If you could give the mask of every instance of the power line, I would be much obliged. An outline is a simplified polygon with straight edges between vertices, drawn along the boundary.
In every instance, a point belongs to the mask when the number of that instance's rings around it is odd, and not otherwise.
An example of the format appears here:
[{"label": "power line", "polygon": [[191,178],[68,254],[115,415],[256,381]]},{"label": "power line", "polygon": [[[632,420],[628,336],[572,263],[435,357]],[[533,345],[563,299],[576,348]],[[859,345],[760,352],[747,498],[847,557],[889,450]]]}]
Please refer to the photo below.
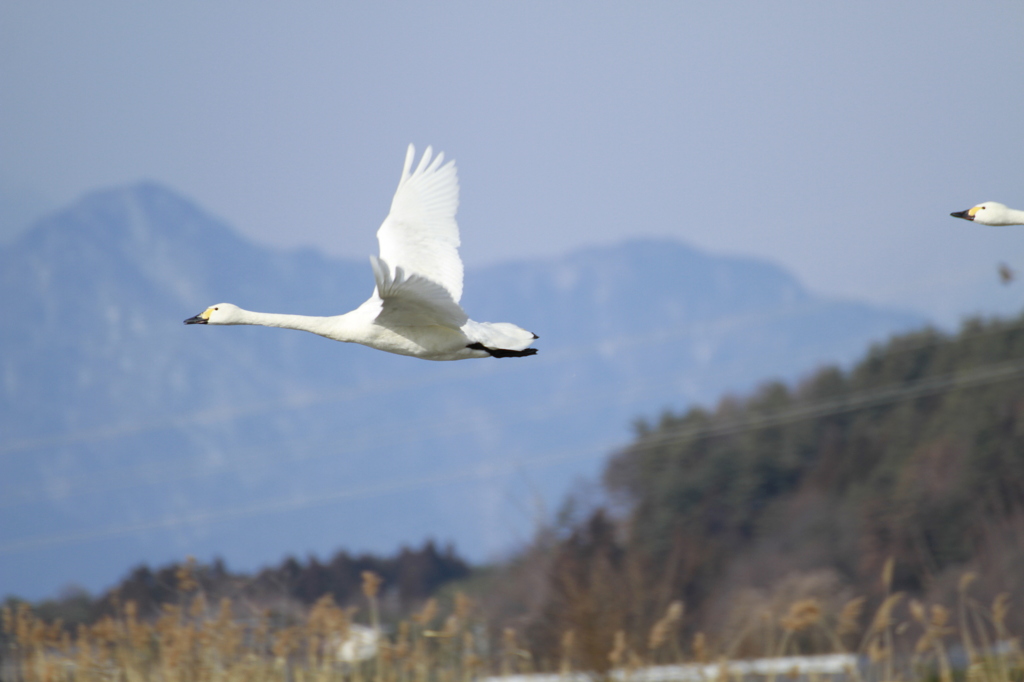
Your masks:
[{"label": "power line", "polygon": [[926,396],[950,389],[968,388],[1024,378],[1024,359],[1010,361],[977,367],[968,371],[925,378],[913,384],[894,384],[876,389],[862,391],[831,399],[798,406],[767,415],[755,416],[723,423],[715,426],[693,426],[676,430],[666,437],[655,437],[646,443],[642,442],[627,446],[624,450],[637,450],[652,449],[667,445],[767,428],[809,419],[840,414]]},{"label": "power line", "polygon": [[222,406],[176,417],[143,421],[136,421],[88,430],[18,440],[0,447],[0,456],[50,447],[73,445],[80,443],[109,440],[157,430],[174,429],[218,423],[275,412],[303,409],[324,404],[353,401],[374,395],[414,389],[463,378],[447,376],[443,377],[426,377],[412,381],[407,380],[383,382],[335,391],[304,391],[279,400],[242,405]]},{"label": "power line", "polygon": [[[321,506],[347,499],[363,499],[468,480],[483,480],[507,475],[523,468],[537,468],[575,459],[602,457],[613,450],[613,443],[600,443],[497,464],[487,465],[317,495],[283,499],[224,510],[201,512],[190,516],[157,520],[68,534],[22,540],[0,545],[0,556],[31,550],[159,529],[200,525],[270,513],[280,513],[315,506]],[[756,430],[809,419],[835,415],[931,395],[949,389],[971,388],[1024,378],[1024,358],[980,367],[963,372],[926,378],[910,385],[896,384],[796,407],[770,414],[708,427],[693,427],[677,430],[669,436],[627,446],[619,451],[652,449],[695,440]]]},{"label": "power line", "polygon": [[485,480],[509,475],[524,468],[537,468],[575,459],[603,456],[595,454],[607,452],[612,443],[599,443],[533,457],[488,464],[444,473],[345,489],[324,494],[286,498],[228,509],[205,511],[186,516],[160,519],[73,533],[24,539],[0,545],[0,556],[33,550],[149,531],[187,526],[197,526],[267,514],[273,514],[326,505],[344,500],[365,499],[470,480]]},{"label": "power line", "polygon": [[[481,426],[481,421],[472,414],[462,413],[459,418],[438,422],[433,414],[416,420],[404,420],[400,426],[382,430],[375,427],[370,431],[345,433],[345,444],[339,449],[337,436],[300,441],[290,440],[270,448],[236,448],[232,450],[233,462],[225,466],[207,467],[196,461],[191,469],[180,460],[165,464],[138,465],[130,468],[118,468],[113,476],[108,472],[98,476],[79,476],[72,486],[64,479],[61,486],[71,489],[59,499],[99,492],[108,492],[126,487],[137,487],[145,480],[158,476],[161,485],[171,481],[230,474],[237,471],[251,472],[280,461],[282,455],[301,452],[288,458],[290,462],[306,462],[325,457],[352,455],[373,450],[388,450],[397,446],[472,433]],[[607,393],[591,392],[584,397],[572,396],[556,405],[549,403],[526,403],[504,409],[502,422],[505,427],[532,422],[562,414],[575,414],[592,405],[607,401]],[[47,492],[47,486],[34,490],[23,485],[0,500],[0,508],[34,503]],[[617,393],[618,405],[629,405],[636,401]]]}]

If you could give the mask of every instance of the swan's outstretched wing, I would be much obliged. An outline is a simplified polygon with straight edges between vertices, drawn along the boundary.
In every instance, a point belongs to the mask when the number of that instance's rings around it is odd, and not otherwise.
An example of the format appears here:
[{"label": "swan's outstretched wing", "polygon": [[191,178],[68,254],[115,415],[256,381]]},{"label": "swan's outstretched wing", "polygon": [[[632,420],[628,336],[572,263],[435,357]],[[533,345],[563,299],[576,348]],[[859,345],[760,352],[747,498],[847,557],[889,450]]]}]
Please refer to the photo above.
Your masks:
[{"label": "swan's outstretched wing", "polygon": [[383,260],[370,256],[376,284],[375,296],[381,299],[381,308],[375,319],[376,324],[394,329],[408,327],[441,325],[455,329],[461,328],[469,319],[459,304],[454,301],[448,291],[438,283],[419,275],[408,275],[401,267],[392,268]]},{"label": "swan's outstretched wing", "polygon": [[447,291],[452,301],[457,304],[461,298],[463,283],[463,267],[458,252],[460,241],[455,215],[458,205],[458,183],[454,160],[443,165],[443,152],[432,159],[432,147],[427,148],[415,170],[411,171],[415,152],[414,147],[409,145],[400,182],[393,199],[390,211],[377,233],[381,259],[395,272],[401,269],[407,281],[412,282],[414,278],[421,278],[437,285]]}]

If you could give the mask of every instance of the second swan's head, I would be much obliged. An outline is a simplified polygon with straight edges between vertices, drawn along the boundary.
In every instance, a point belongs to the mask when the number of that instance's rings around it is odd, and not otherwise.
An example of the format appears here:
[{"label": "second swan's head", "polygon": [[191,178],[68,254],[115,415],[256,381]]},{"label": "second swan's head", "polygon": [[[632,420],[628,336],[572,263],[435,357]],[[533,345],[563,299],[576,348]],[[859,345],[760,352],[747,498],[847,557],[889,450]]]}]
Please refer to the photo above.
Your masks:
[{"label": "second swan's head", "polygon": [[208,308],[203,312],[193,317],[184,320],[184,324],[207,324],[220,325],[241,324],[241,309],[234,305],[229,303],[220,303]]},{"label": "second swan's head", "polygon": [[964,211],[954,212],[950,214],[951,216],[988,225],[1005,225],[1014,224],[1007,215],[1007,206],[998,202],[988,201]]}]

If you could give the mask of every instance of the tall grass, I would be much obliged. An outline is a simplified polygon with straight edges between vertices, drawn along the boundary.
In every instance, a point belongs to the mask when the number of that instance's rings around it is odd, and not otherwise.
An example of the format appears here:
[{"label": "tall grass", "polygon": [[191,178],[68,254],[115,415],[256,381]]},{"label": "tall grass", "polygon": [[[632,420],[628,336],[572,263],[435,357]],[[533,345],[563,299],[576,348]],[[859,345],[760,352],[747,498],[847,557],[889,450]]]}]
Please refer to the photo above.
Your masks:
[{"label": "tall grass", "polygon": [[[380,623],[378,601],[381,579],[369,571],[362,576],[369,626],[356,623],[357,609],[338,607],[328,595],[296,619],[225,600],[210,605],[185,564],[179,576],[180,602],[164,605],[158,618],[140,619],[133,601],[118,606],[115,614],[72,632],[59,621],[43,622],[27,604],[4,607],[0,681],[234,682],[238,681],[467,682],[492,674],[506,675],[544,671],[563,674],[606,668],[580,658],[574,631],[565,631],[560,640],[560,660],[539,665],[515,629],[506,628],[494,636],[475,618],[470,598],[456,593],[445,614],[435,598],[427,601],[419,612],[388,627]],[[749,628],[737,637],[757,637],[765,657],[831,653],[855,654],[862,663],[846,670],[852,681],[1021,682],[1024,678],[1024,659],[1017,639],[1006,630],[1010,596],[1001,594],[988,606],[970,597],[971,574],[963,576],[956,605],[925,604],[892,591],[892,563],[888,563],[882,575],[885,592],[870,618],[864,619],[865,598],[852,599],[832,613],[818,598],[796,599],[778,613],[750,613]],[[616,631],[604,649],[607,662],[627,675],[645,666],[671,664],[722,664],[708,682],[729,678],[727,660],[738,645],[735,640],[715,647],[711,636],[686,631],[683,603],[671,602],[646,632]],[[376,648],[352,648],[357,634],[376,633]],[[776,672],[765,676],[775,682]]]}]

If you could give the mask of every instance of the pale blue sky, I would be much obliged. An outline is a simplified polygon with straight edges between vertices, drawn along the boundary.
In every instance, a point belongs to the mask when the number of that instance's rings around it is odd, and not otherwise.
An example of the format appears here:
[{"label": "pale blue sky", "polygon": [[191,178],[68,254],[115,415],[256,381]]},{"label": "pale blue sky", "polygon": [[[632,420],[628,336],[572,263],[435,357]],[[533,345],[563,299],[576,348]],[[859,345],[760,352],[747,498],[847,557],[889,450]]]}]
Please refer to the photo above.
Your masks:
[{"label": "pale blue sky", "polygon": [[169,185],[262,242],[286,246],[312,245],[337,255],[366,258],[393,192],[407,143],[432,144],[458,160],[463,191],[460,214],[467,265],[546,255],[635,236],[670,235],[714,251],[756,255],[784,264],[816,291],[920,309],[946,322],[975,309],[1020,310],[1024,286],[999,288],[994,267],[1001,259],[1024,272],[1024,228],[987,228],[952,219],[947,213],[990,199],[1024,208],[1024,4],[1017,2],[551,3],[547,2],[343,3],[162,2],[2,3],[0,14],[0,218],[23,215],[40,205],[62,205],[95,188],[149,178]]}]

